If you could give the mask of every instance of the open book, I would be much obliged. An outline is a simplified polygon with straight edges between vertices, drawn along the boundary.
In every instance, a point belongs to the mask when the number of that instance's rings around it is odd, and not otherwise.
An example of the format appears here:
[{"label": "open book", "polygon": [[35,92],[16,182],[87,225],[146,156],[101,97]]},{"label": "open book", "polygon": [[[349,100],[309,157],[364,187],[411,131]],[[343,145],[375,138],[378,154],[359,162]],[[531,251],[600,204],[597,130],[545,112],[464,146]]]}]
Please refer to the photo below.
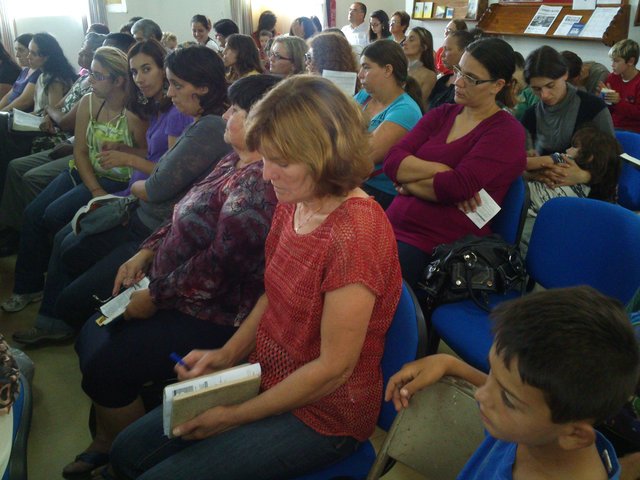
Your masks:
[{"label": "open book", "polygon": [[148,288],[149,284],[149,279],[145,276],[142,280],[123,291],[119,294],[103,305],[100,309],[102,316],[97,319],[96,322],[99,326],[107,325],[124,313],[130,301],[131,296],[134,291]]},{"label": "open book", "polygon": [[172,431],[177,426],[196,417],[207,410],[216,406],[238,404],[258,395],[261,377],[261,371],[260,364],[244,364],[193,379],[180,382],[165,387],[163,398],[163,422],[164,434],[171,438],[173,437]]},{"label": "open book", "polygon": [[12,129],[13,131],[34,132],[40,132],[40,125],[44,119],[42,117],[28,113],[22,111],[17,109],[13,109]]},{"label": "open book", "polygon": [[92,198],[87,204],[79,208],[74,216],[71,221],[72,230],[76,235],[79,233],[80,229],[78,224],[82,219],[86,215],[90,212],[99,208],[113,201],[119,201],[124,197],[108,194]]}]

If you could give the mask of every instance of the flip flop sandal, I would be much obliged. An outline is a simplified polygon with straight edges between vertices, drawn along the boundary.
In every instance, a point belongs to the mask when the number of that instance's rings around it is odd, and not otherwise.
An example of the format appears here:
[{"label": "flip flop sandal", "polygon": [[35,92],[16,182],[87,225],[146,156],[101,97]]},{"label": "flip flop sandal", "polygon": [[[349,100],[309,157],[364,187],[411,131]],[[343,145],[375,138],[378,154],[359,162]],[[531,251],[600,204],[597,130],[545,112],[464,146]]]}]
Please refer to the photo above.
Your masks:
[{"label": "flip flop sandal", "polygon": [[62,473],[63,477],[67,479],[78,479],[86,476],[97,468],[107,464],[109,461],[109,454],[101,452],[92,452],[86,451],[76,456],[74,461],[65,466]]}]

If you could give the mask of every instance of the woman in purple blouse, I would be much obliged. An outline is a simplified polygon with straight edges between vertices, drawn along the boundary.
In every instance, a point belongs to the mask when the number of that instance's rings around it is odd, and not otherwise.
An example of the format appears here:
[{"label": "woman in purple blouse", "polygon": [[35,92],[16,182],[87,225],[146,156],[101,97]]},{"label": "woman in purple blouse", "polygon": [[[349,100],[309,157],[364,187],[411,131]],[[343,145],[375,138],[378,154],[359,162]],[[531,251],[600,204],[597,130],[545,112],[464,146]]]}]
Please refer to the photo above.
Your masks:
[{"label": "woman in purple blouse", "polygon": [[255,75],[238,80],[229,89],[230,107],[224,115],[227,122],[224,138],[235,150],[225,157],[204,180],[194,186],[174,208],[172,218],[143,243],[139,252],[121,266],[114,283],[114,293],[146,276],[150,279],[149,288],[135,291],[124,315],[127,321],[100,327],[91,319],[84,326],[76,344],[83,376],[82,387],[94,402],[99,427],[95,439],[86,451],[106,453],[117,433],[145,413],[139,394],[141,387],[149,381],[160,381],[174,376],[170,352],[185,353],[194,349],[219,348],[231,337],[263,292],[264,245],[277,201],[271,183],[262,178],[262,156],[247,148],[244,139],[244,121],[251,106],[279,80],[269,75]]},{"label": "woman in purple blouse", "polygon": [[480,229],[466,216],[465,211],[475,210],[479,191],[483,189],[500,205],[510,185],[526,169],[525,130],[514,117],[500,108],[498,102],[508,106],[513,104],[511,83],[515,67],[515,56],[512,48],[503,40],[491,38],[476,41],[467,46],[459,64],[454,66],[455,78],[455,104],[448,104],[429,111],[399,143],[390,149],[384,164],[384,171],[396,185],[399,193],[386,211],[396,235],[403,276],[413,287],[419,280],[435,245],[452,242],[468,234],[482,236],[491,233],[489,224]]}]

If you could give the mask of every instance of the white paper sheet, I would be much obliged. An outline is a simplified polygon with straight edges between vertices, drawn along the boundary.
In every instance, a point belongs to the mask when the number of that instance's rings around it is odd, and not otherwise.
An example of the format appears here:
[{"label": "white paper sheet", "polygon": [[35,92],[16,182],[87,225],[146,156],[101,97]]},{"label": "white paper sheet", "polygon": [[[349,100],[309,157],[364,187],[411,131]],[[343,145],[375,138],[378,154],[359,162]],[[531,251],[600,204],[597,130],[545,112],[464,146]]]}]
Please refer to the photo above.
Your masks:
[{"label": "white paper sheet", "polygon": [[640,166],[640,159],[638,159],[628,154],[624,153],[619,156],[627,161],[636,165],[636,166]]},{"label": "white paper sheet", "polygon": [[553,6],[541,5],[524,33],[527,34],[539,34],[543,35],[546,34],[557,17],[562,10],[562,6]]},{"label": "white paper sheet", "polygon": [[606,30],[610,25],[613,19],[619,10],[619,7],[612,8],[610,7],[605,8],[597,7],[581,32],[580,37],[584,37],[601,38]]},{"label": "white paper sheet", "polygon": [[596,0],[572,0],[573,4],[572,5],[572,9],[575,10],[594,10],[596,7]]},{"label": "white paper sheet", "polygon": [[501,209],[501,208],[487,192],[484,188],[478,192],[481,200],[481,206],[480,204],[475,212],[471,212],[466,214],[469,219],[479,228],[481,228],[487,224]]},{"label": "white paper sheet", "polygon": [[567,36],[569,32],[575,23],[577,23],[581,20],[582,16],[576,15],[566,15],[554,33],[554,35],[558,35]]},{"label": "white paper sheet", "polygon": [[330,80],[337,86],[345,93],[350,97],[354,95],[356,86],[357,74],[354,72],[347,72],[327,70],[325,69],[322,74],[322,77]]},{"label": "white paper sheet", "polygon": [[103,326],[111,322],[124,313],[130,301],[131,296],[134,291],[148,288],[149,284],[149,279],[145,276],[144,278],[121,293],[100,307],[100,311],[105,318],[99,318],[95,321],[98,325]]}]

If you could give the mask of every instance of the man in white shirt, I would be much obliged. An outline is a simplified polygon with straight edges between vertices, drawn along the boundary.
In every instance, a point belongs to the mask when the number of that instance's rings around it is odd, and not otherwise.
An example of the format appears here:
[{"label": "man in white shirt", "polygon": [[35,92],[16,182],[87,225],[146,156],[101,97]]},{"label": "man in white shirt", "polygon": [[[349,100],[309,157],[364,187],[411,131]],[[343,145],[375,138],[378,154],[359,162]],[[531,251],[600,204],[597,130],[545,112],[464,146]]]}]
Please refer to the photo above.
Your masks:
[{"label": "man in white shirt", "polygon": [[355,2],[350,6],[348,16],[349,24],[342,27],[342,31],[351,45],[353,46],[357,54],[361,53],[364,46],[366,46],[369,42],[368,36],[369,26],[365,23],[366,11],[366,5],[360,2]]}]

